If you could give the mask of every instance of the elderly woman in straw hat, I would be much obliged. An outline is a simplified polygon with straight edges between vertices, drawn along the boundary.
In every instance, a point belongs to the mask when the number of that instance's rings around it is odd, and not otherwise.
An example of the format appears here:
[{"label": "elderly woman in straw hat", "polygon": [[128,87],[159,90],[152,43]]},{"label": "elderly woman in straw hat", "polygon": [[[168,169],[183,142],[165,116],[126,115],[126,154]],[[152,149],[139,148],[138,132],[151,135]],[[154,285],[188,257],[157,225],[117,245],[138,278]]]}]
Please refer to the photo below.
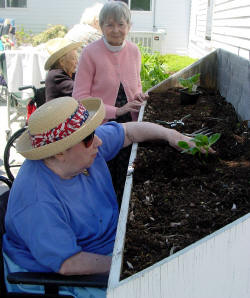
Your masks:
[{"label": "elderly woman in straw hat", "polygon": [[68,39],[64,38],[55,38],[46,43],[46,48],[50,55],[45,64],[45,70],[49,70],[45,80],[46,92],[46,101],[48,101],[58,97],[68,96],[72,95],[74,81],[76,68],[78,60],[77,48],[81,46],[81,42],[74,42]]},{"label": "elderly woman in straw hat", "polygon": [[[100,125],[103,121],[105,114],[105,109],[101,100],[97,98],[86,99],[79,102],[70,97],[63,97],[47,102],[36,110],[29,119],[28,128],[17,141],[17,151],[26,158],[13,184],[6,214],[6,233],[3,238],[3,248],[6,267],[6,273],[16,271],[32,271],[55,272],[65,275],[76,275],[100,273],[109,274],[111,259],[115,238],[119,212],[110,174],[106,162],[114,157],[122,147],[127,146],[133,142],[139,142],[149,140],[165,140],[172,146],[178,149],[178,141],[185,141],[194,146],[189,138],[172,129],[165,128],[156,124],[144,122],[130,122],[122,124],[113,121]],[[76,297],[105,297],[105,290],[101,289],[77,288],[69,288],[68,291]],[[7,287],[11,292],[12,286],[6,280]],[[18,289],[22,292],[23,288],[21,284]],[[26,285],[23,291],[28,290]]]}]

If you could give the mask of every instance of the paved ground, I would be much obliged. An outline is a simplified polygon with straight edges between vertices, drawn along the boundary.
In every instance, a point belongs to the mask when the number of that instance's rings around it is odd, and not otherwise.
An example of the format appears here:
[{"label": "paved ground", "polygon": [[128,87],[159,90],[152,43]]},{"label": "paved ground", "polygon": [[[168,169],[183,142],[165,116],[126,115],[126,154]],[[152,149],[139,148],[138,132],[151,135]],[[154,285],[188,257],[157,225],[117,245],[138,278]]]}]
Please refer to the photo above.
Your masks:
[{"label": "paved ground", "polygon": [[[4,167],[3,162],[4,149],[6,145],[6,131],[8,127],[7,122],[7,109],[6,100],[2,97],[0,97],[0,175],[7,177]],[[20,128],[20,124],[18,123],[14,123],[11,125],[12,133],[13,133],[18,129]],[[0,195],[6,188],[7,190],[6,186],[1,183],[0,184]]]}]

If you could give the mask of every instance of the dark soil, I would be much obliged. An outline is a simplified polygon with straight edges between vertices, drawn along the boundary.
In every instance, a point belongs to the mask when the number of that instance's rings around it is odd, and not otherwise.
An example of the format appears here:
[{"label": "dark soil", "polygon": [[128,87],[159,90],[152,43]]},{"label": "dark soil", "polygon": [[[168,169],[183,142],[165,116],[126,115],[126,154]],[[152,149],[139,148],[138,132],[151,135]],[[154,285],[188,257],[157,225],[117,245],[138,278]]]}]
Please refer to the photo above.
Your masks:
[{"label": "dark soil", "polygon": [[204,90],[196,105],[180,106],[179,94],[176,89],[169,90],[167,94],[161,95],[152,94],[149,99],[144,113],[144,121],[154,122],[158,119],[168,121],[179,119],[188,114],[192,116],[184,120],[185,126],[179,125],[174,128],[180,131],[188,133],[207,126],[215,132],[221,133],[221,137],[213,147],[217,154],[202,157],[182,154],[166,144],[160,143],[148,143],[140,144],[135,163],[134,181],[127,226],[122,279],[131,275],[182,249],[228,224],[242,216],[250,212],[250,139],[249,130],[247,126],[247,121],[243,122],[239,121],[232,105],[218,94],[207,94]]}]

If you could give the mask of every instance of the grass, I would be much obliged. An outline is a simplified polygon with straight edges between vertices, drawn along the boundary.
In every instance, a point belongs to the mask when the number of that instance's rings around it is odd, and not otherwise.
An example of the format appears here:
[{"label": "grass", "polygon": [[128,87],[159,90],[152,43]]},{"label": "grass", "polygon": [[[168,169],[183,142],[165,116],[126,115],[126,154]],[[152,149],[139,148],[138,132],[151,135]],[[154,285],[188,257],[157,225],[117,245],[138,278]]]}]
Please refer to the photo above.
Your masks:
[{"label": "grass", "polygon": [[167,66],[167,72],[172,74],[177,72],[198,60],[187,56],[183,56],[171,54],[166,54],[168,55],[162,55],[162,58],[164,62]]}]

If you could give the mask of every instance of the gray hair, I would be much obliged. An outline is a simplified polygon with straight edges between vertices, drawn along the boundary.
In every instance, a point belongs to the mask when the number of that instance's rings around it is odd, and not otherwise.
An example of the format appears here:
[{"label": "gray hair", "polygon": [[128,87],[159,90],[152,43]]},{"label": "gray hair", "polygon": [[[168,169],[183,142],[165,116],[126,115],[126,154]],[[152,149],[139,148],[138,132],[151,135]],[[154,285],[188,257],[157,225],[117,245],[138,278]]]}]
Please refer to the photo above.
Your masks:
[{"label": "gray hair", "polygon": [[99,17],[99,24],[101,28],[107,20],[110,18],[114,19],[114,21],[119,22],[123,19],[127,22],[128,25],[132,24],[131,23],[131,14],[129,8],[127,4],[121,1],[112,1],[105,3],[103,7],[100,12]]},{"label": "gray hair", "polygon": [[80,22],[80,24],[86,24],[91,25],[97,21],[98,23],[99,14],[103,6],[103,4],[98,2],[90,7],[86,8],[83,13]]}]

